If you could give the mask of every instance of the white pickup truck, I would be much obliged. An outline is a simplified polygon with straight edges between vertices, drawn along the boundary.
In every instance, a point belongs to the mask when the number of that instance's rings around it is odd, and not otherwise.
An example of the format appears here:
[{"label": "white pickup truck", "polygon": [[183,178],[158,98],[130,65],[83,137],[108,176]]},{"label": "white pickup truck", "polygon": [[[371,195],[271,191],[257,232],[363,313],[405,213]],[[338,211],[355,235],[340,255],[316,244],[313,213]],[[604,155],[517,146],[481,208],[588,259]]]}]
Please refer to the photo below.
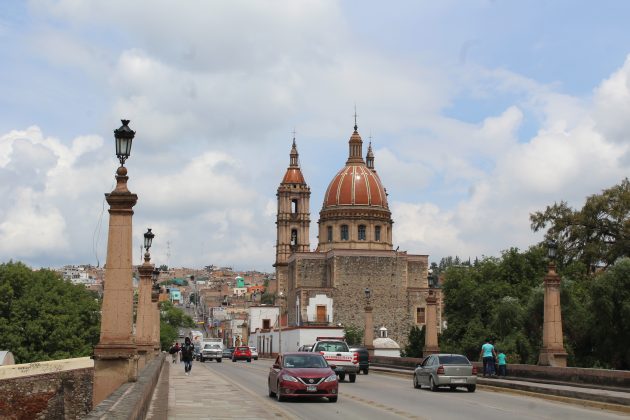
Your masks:
[{"label": "white pickup truck", "polygon": [[347,373],[351,383],[355,383],[357,374],[359,371],[358,353],[349,351],[349,347],[345,341],[337,340],[323,340],[315,342],[310,352],[316,352],[322,354],[330,366],[334,366],[334,369],[339,378],[339,381],[343,381]]}]

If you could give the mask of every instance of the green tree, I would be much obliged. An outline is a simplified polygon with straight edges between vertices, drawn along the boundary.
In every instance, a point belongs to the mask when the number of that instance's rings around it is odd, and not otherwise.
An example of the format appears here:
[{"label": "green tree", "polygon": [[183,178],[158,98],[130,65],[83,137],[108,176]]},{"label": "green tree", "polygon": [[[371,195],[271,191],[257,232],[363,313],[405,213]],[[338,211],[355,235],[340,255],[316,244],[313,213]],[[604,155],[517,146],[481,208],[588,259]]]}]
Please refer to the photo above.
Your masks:
[{"label": "green tree", "polygon": [[76,285],[62,279],[57,273],[47,270],[34,271],[22,263],[9,262],[0,265],[0,348],[9,350],[15,355],[17,363],[24,363],[87,356],[91,354],[94,346],[98,343],[100,331],[100,306],[96,294],[86,290],[84,286]]},{"label": "green tree", "polygon": [[410,330],[408,337],[408,343],[403,350],[402,355],[403,357],[422,358],[423,353],[423,349],[425,345],[425,325],[420,328],[417,326],[413,326]]},{"label": "green tree", "polygon": [[598,355],[603,367],[609,367],[626,370],[630,369],[630,258],[625,258],[620,260],[607,271],[595,277],[592,281],[591,289],[592,297],[592,305],[591,310],[593,326],[592,331],[594,340],[593,347],[593,353]]},{"label": "green tree", "polygon": [[186,314],[181,309],[176,307],[169,301],[164,301],[160,303],[160,344],[162,350],[168,350],[175,341],[177,341],[179,328],[192,328],[196,326],[192,318]]},{"label": "green tree", "polygon": [[354,325],[344,326],[344,334],[346,342],[350,344],[358,345],[363,343],[364,329]]},{"label": "green tree", "polygon": [[605,190],[600,194],[596,194],[588,197],[582,209],[576,210],[570,208],[566,202],[562,201],[530,215],[531,227],[535,232],[550,226],[545,237],[559,241],[559,255],[564,265],[574,261],[581,261],[590,273],[595,272],[598,266],[610,267],[618,258],[630,256],[630,182],[627,177],[619,184]]}]

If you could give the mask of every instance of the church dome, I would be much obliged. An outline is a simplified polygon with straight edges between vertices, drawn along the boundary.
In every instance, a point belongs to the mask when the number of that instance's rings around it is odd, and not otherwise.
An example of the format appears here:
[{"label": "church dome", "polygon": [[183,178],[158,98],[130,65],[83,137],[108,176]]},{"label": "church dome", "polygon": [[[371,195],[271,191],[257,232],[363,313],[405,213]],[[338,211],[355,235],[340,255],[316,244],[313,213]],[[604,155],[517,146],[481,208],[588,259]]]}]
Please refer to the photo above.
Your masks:
[{"label": "church dome", "polygon": [[365,164],[352,163],[347,165],[339,171],[330,183],[326,191],[323,207],[354,205],[361,206],[375,206],[388,208],[386,193],[382,184],[376,172],[366,167]]},{"label": "church dome", "polygon": [[338,206],[375,206],[388,209],[387,198],[385,190],[379,177],[373,167],[373,156],[370,145],[368,153],[368,166],[364,161],[361,154],[362,146],[362,141],[355,124],[355,129],[349,140],[350,153],[346,164],[335,176],[330,183],[326,191],[324,198],[323,208]]}]

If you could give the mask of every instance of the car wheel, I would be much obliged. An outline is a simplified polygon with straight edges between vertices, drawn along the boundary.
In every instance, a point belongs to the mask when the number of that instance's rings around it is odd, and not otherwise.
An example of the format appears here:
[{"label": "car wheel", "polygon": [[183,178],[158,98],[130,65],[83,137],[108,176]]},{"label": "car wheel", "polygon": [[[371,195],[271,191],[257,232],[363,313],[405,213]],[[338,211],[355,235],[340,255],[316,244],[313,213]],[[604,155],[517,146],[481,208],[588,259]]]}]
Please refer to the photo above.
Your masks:
[{"label": "car wheel", "polygon": [[218,358],[217,361],[217,363],[221,363],[222,362],[222,358]]},{"label": "car wheel", "polygon": [[233,360],[231,361],[236,362],[236,359],[234,358],[231,359]]},{"label": "car wheel", "polygon": [[203,359],[202,357],[200,360],[201,363],[204,363],[205,361],[204,357]]},{"label": "car wheel", "polygon": [[345,378],[345,373],[339,373],[338,378],[339,376],[339,382],[343,382]]},{"label": "car wheel", "polygon": [[450,386],[450,390],[452,391],[456,391],[457,387],[455,386]]},{"label": "car wheel", "polygon": [[438,387],[435,383],[433,378],[431,375],[430,380],[430,387],[431,391],[435,392],[438,391]]},{"label": "car wheel", "polygon": [[349,374],[349,380],[351,383],[355,383],[356,379],[356,374]]},{"label": "car wheel", "polygon": [[246,362],[251,363],[251,358],[246,360],[248,361]]},{"label": "car wheel", "polygon": [[413,384],[414,388],[419,389],[421,389],[421,385],[419,384],[418,379],[416,374],[414,374],[413,379]]},{"label": "car wheel", "polygon": [[368,375],[369,369],[367,368],[363,368],[362,372],[363,372],[364,375]]},{"label": "car wheel", "polygon": [[281,395],[281,390],[279,382],[277,385],[276,398],[278,402],[280,402],[284,401],[285,398]]},{"label": "car wheel", "polygon": [[476,388],[476,385],[468,385],[467,388],[468,392],[475,392]]},{"label": "car wheel", "polygon": [[329,402],[332,403],[336,403],[338,399],[338,397],[336,396],[334,397],[328,397]]}]

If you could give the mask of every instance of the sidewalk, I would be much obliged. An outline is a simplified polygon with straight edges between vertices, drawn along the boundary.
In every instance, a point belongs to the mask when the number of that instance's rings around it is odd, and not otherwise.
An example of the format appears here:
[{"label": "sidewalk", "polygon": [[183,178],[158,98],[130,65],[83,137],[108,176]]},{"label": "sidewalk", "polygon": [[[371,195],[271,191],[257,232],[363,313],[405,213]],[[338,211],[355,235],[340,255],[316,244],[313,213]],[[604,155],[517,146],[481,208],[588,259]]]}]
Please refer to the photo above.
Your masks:
[{"label": "sidewalk", "polygon": [[254,394],[229,381],[221,374],[215,373],[200,363],[194,363],[190,376],[185,376],[183,363],[170,364],[169,374],[168,419],[284,419],[288,418],[285,411],[274,406],[273,401],[265,396]]}]

